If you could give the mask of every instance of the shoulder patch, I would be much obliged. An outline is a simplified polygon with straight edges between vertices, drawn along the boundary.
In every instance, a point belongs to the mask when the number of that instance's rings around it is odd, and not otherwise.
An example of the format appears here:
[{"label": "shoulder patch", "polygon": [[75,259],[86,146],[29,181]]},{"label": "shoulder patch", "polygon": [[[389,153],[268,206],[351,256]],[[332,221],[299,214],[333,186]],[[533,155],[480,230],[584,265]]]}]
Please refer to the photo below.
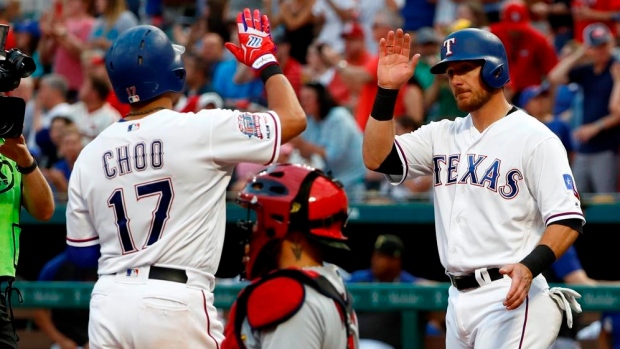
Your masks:
[{"label": "shoulder patch", "polygon": [[253,290],[248,299],[247,306],[247,318],[250,325],[253,329],[259,329],[280,324],[295,315],[303,305],[305,298],[305,289],[303,284],[296,280],[285,276],[280,276],[264,281]]}]

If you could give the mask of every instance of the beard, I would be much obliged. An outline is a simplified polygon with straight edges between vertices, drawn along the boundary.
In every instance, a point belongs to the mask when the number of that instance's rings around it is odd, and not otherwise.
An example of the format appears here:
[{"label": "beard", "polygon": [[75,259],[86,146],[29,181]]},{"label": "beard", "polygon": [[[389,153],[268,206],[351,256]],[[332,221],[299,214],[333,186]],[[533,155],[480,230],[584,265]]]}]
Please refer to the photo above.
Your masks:
[{"label": "beard", "polygon": [[483,106],[490,100],[492,96],[492,92],[484,88],[482,88],[476,91],[468,91],[471,95],[467,98],[459,99],[458,96],[459,91],[455,91],[454,95],[457,105],[458,109],[464,112],[470,113],[475,111],[479,109]]}]

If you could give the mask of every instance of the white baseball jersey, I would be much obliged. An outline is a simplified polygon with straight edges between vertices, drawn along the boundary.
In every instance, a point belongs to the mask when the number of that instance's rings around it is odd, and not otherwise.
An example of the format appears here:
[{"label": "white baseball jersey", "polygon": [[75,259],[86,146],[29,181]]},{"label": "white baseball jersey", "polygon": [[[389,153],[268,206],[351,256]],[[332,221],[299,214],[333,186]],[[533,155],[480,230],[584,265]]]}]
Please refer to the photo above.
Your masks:
[{"label": "white baseball jersey", "polygon": [[572,174],[565,149],[558,137],[543,124],[521,110],[517,110],[492,124],[481,133],[473,125],[471,116],[431,123],[411,133],[396,137],[395,143],[405,171],[402,176],[387,176],[394,184],[402,182],[406,175],[413,177],[424,175],[434,175],[435,221],[438,247],[441,263],[449,273],[468,273],[478,268],[489,267],[499,267],[522,260],[538,243],[546,226],[558,220],[579,219],[585,223],[580,205],[579,195]]},{"label": "white baseball jersey", "polygon": [[185,114],[170,110],[163,110],[136,121],[120,121],[110,126],[83,149],[75,165],[69,184],[69,201],[67,207],[67,243],[72,246],[82,247],[100,244],[99,274],[112,274],[131,268],[156,264],[214,274],[218,267],[224,239],[226,206],[225,195],[235,165],[240,162],[268,164],[278,158],[281,139],[281,130],[278,116],[273,112],[251,114],[238,111],[217,109]]}]

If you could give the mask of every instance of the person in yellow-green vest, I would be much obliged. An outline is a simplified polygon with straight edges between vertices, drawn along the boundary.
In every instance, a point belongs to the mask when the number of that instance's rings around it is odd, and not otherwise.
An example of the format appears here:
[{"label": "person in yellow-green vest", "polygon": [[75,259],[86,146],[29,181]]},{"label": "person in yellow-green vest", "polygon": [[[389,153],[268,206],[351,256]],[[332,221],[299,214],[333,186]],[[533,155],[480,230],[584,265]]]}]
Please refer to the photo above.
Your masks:
[{"label": "person in yellow-green vest", "polygon": [[36,161],[29,152],[23,136],[16,138],[0,139],[0,348],[17,348],[17,338],[13,324],[11,301],[12,285],[15,278],[19,254],[20,216],[22,206],[36,219],[45,221],[50,219],[54,212],[54,202],[52,192],[46,180],[38,168]]}]

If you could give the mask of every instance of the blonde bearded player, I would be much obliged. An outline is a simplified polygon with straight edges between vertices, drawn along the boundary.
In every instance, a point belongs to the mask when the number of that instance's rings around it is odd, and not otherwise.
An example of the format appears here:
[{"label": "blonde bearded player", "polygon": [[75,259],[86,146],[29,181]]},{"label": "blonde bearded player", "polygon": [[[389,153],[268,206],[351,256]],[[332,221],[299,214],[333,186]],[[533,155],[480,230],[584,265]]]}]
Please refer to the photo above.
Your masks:
[{"label": "blonde bearded player", "polygon": [[250,114],[238,111],[217,109],[183,114],[172,110],[173,94],[182,91],[185,79],[180,47],[172,44],[159,28],[143,25],[129,29],[112,44],[106,56],[106,67],[117,96],[123,96],[131,105],[131,111],[122,121],[112,125],[85,147],[76,163],[70,180],[67,213],[67,241],[72,259],[84,266],[97,257],[100,277],[93,290],[90,306],[89,336],[91,349],[108,348],[219,348],[223,339],[223,328],[213,305],[214,276],[220,260],[225,230],[225,192],[235,165],[240,162],[267,164],[278,158],[280,146],[302,132],[306,124],[305,116],[289,83],[282,73],[274,56],[275,47],[270,37],[268,18],[255,11],[253,16],[247,8],[238,18],[240,47],[227,43],[228,47],[238,60],[257,70],[265,83],[270,112]]},{"label": "blonde bearded player", "polygon": [[396,185],[408,176],[433,175],[436,230],[440,259],[451,281],[446,319],[446,348],[467,348],[486,349],[511,348],[547,349],[557,336],[562,317],[556,302],[570,315],[570,307],[580,311],[576,292],[566,289],[550,289],[540,272],[550,265],[569,248],[581,232],[584,221],[579,199],[565,150],[559,139],[543,124],[507,102],[501,89],[510,80],[505,48],[495,35],[479,29],[463,29],[448,35],[443,44],[440,62],[430,69],[433,74],[446,74],[459,108],[469,113],[467,117],[432,123],[414,132],[395,137],[392,117],[397,91],[413,74],[419,55],[409,59],[410,38],[399,29],[380,41],[380,60],[378,70],[379,90],[365,131],[363,155],[368,168],[385,174]]}]

